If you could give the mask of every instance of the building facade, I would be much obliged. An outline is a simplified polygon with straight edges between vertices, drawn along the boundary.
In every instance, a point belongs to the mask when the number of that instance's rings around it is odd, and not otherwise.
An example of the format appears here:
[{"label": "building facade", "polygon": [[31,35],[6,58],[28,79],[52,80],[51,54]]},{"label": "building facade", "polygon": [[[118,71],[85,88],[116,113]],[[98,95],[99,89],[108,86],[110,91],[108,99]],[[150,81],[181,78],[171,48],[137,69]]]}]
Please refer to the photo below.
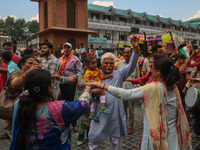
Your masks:
[{"label": "building facade", "polygon": [[200,26],[196,23],[192,23],[188,21],[183,23],[181,20],[174,20],[170,18],[165,18],[158,15],[154,16],[155,15],[150,15],[145,12],[141,13],[135,12],[129,9],[128,10],[124,10],[112,7],[113,6],[107,7],[92,4],[88,4],[88,28],[97,32],[89,36],[88,44],[92,44],[95,46],[99,46],[111,48],[120,48],[129,43],[128,39],[130,34],[143,34],[144,33],[149,34],[159,32],[166,30],[170,30],[178,35],[183,37],[188,44],[195,43],[200,46]]},{"label": "building facade", "polygon": [[39,3],[39,32],[34,35],[34,36],[38,36],[41,43],[47,41],[52,43],[54,47],[55,48],[61,44],[66,43],[64,42],[69,42],[72,44],[73,48],[76,48],[76,45],[81,43],[85,43],[85,45],[88,45],[88,34],[90,34],[94,33],[93,31],[89,30],[88,29],[88,13],[87,0],[31,0]]}]

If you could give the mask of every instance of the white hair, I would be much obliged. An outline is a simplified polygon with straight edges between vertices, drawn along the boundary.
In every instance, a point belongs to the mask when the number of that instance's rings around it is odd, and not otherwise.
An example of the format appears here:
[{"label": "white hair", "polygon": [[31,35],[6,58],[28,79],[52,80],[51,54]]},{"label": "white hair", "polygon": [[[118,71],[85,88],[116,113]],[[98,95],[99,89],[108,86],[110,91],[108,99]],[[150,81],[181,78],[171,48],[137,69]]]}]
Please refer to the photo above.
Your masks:
[{"label": "white hair", "polygon": [[108,52],[104,54],[101,59],[101,65],[103,63],[104,59],[109,58],[113,59],[114,63],[116,62],[116,56],[112,53]]}]

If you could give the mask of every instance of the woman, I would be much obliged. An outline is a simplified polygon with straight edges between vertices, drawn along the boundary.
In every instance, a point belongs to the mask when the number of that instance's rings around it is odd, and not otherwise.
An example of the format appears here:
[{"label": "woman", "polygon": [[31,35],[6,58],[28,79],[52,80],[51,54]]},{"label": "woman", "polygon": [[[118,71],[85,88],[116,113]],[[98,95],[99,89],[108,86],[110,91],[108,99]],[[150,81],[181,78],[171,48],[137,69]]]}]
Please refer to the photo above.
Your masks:
[{"label": "woman", "polygon": [[[7,81],[6,86],[7,87],[9,96],[15,97],[16,98],[21,94],[22,90],[22,84],[27,73],[31,70],[38,69],[42,67],[40,64],[37,64],[35,58],[32,56],[25,56],[21,58],[22,59],[18,62],[18,66],[20,69],[20,71],[14,71],[10,76]],[[7,120],[7,124],[8,123],[6,127],[7,132],[1,135],[0,138],[1,139],[12,138],[12,122],[11,120]],[[13,101],[13,107],[15,102],[16,101]]]},{"label": "woman", "polygon": [[[70,77],[66,77],[58,75],[54,75],[53,78],[60,80],[61,84],[71,84],[76,83],[76,89],[74,99],[74,101],[78,99],[83,93],[85,88],[85,83],[84,74],[87,68],[85,65],[83,68],[83,72],[82,72]],[[79,133],[78,138],[77,145],[79,146],[83,144],[84,144],[85,134],[85,130],[87,133],[86,137],[87,136],[88,136],[90,121],[89,117],[90,113],[90,107],[88,104],[88,107],[86,111],[78,120],[77,125]]]},{"label": "woman", "polygon": [[51,76],[49,72],[41,69],[42,70],[34,70],[30,72],[26,75],[25,80],[23,85],[25,92],[24,94],[15,105],[14,111],[13,122],[14,123],[13,130],[13,139],[11,145],[10,150],[19,149],[19,150],[46,149],[58,150],[71,149],[71,135],[69,127],[69,124],[80,117],[86,110],[88,105],[88,100],[90,96],[90,87],[86,87],[84,93],[80,96],[79,100],[71,102],[67,101],[54,101],[52,95],[53,89],[53,85],[51,82]]},{"label": "woman", "polygon": [[179,71],[168,58],[155,55],[153,58],[154,63],[150,66],[153,77],[159,82],[153,82],[142,87],[136,88],[130,90],[126,90],[95,82],[89,83],[88,85],[99,87],[105,90],[109,93],[123,100],[136,100],[143,99],[142,107],[144,111],[144,129],[141,146],[141,150],[153,149],[155,150],[162,149],[185,150],[190,144],[191,137],[190,136],[190,132],[187,120],[182,105],[179,93],[177,88],[175,84],[179,77]]}]

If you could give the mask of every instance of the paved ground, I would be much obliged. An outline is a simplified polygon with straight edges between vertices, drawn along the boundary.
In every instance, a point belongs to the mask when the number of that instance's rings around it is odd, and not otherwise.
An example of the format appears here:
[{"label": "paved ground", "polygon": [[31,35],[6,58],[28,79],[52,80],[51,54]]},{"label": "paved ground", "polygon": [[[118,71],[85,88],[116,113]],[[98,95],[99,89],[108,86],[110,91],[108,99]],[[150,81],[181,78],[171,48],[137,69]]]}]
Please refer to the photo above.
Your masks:
[{"label": "paved ground", "polygon": [[[135,106],[135,120],[134,127],[135,131],[134,134],[127,137],[123,140],[123,150],[137,150],[140,142],[143,126],[143,113],[141,109],[141,104],[138,102]],[[89,150],[88,145],[86,141],[85,142],[82,146],[77,146],[76,143],[78,135],[77,134],[73,134],[72,137],[72,150]],[[193,139],[192,141],[193,149],[196,150],[200,150],[200,136],[196,136],[196,137],[192,134]],[[0,150],[8,150],[10,145],[11,140],[0,140]],[[111,149],[111,145],[109,141],[109,139],[108,139],[104,141],[101,146],[102,150],[109,150]],[[4,125],[5,125],[3,120],[0,120],[0,134],[3,133],[3,129]]]}]

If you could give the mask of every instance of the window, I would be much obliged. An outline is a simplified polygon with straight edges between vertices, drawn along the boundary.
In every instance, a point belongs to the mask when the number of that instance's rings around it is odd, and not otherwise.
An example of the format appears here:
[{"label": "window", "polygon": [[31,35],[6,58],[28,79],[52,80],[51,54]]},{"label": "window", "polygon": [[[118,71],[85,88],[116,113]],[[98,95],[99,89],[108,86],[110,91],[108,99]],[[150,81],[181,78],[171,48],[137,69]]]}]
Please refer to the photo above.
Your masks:
[{"label": "window", "polygon": [[97,33],[95,33],[90,36],[92,37],[99,37],[99,34]]},{"label": "window", "polygon": [[48,27],[48,5],[47,0],[44,4],[44,20],[45,24],[44,22],[45,28],[46,30]]},{"label": "window", "polygon": [[166,25],[164,24],[162,24],[162,28],[166,28]]},{"label": "window", "polygon": [[111,21],[111,16],[107,15],[103,15],[103,20],[106,20]]},{"label": "window", "polygon": [[99,18],[99,14],[96,14],[92,13],[92,20],[100,19]]},{"label": "window", "polygon": [[137,24],[140,24],[140,20],[135,20],[136,25]]},{"label": "window", "polygon": [[75,22],[76,20],[76,16],[75,18],[76,14],[76,6],[74,0],[67,0],[67,27],[70,28],[75,28],[76,26]]},{"label": "window", "polygon": [[111,34],[109,33],[104,33],[103,36],[103,38],[107,38],[107,40],[111,40]]},{"label": "window", "polygon": [[126,41],[127,39],[127,35],[119,35],[119,40],[121,40]]},{"label": "window", "polygon": [[119,21],[123,22],[127,22],[127,18],[121,18],[120,16]]},{"label": "window", "polygon": [[154,22],[150,22],[149,24],[150,26],[154,26]]}]

